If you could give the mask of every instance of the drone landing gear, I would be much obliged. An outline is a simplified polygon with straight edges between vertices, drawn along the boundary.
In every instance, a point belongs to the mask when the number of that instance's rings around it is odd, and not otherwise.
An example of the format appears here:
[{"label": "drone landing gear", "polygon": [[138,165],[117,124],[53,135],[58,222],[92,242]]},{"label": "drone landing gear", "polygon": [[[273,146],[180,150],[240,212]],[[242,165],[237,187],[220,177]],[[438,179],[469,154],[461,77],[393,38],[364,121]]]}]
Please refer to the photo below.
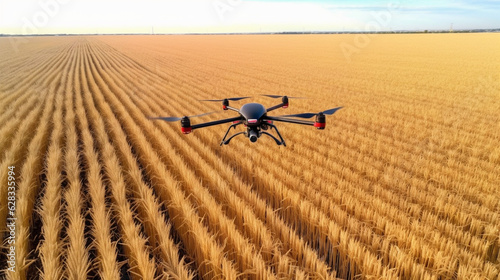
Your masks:
[{"label": "drone landing gear", "polygon": [[237,122],[229,126],[229,127],[220,144],[220,146],[229,144],[230,140],[236,136],[242,134],[246,133],[244,132],[240,132],[233,135],[229,138],[230,139],[225,140],[228,134],[232,127],[233,128],[234,128],[240,124],[242,124],[241,122]]},{"label": "drone landing gear", "polygon": [[274,136],[269,133],[265,132],[261,132],[264,134],[269,136],[275,140],[277,144],[278,145],[282,145],[286,147],[286,144],[284,140],[276,126],[274,124],[268,123],[267,125],[275,130],[278,135],[280,139],[279,141],[275,136]]},{"label": "drone landing gear", "polygon": [[246,134],[246,132],[241,132],[237,133],[231,136],[229,139],[225,140],[224,141],[225,137],[223,139],[220,144],[220,146],[229,144],[230,140],[234,138],[236,136],[242,134]]},{"label": "drone landing gear", "polygon": [[286,145],[284,141],[281,141],[276,138],[276,137],[271,134],[267,132],[263,132],[261,133],[270,137],[275,140],[275,141],[277,145],[282,145],[282,143],[285,147]]}]

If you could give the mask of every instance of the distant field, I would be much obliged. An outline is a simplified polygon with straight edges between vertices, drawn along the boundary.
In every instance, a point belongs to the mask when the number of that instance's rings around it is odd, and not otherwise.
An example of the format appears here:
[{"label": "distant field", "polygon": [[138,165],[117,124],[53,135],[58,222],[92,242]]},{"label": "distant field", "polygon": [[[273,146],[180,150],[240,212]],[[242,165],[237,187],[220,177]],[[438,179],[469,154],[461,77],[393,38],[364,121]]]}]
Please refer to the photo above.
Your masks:
[{"label": "distant field", "polygon": [[[403,35],[281,35],[30,37],[22,39],[0,38],[0,226],[3,244],[0,267],[8,279],[169,279],[381,279],[500,279],[500,34],[407,34]],[[186,136],[181,133],[180,124],[148,120],[147,116],[184,116],[219,110],[218,114],[192,119],[192,124],[235,116],[235,112],[221,110],[221,104],[196,101],[253,95],[252,101],[269,106],[280,103],[261,94],[300,96],[310,99],[290,99],[290,108],[273,111],[270,115],[314,112],[341,106],[345,108],[328,117],[326,130],[290,124],[278,124],[288,147],[277,146],[272,139],[261,137],[255,144],[242,137],[233,139],[230,145],[219,147],[228,124],[197,130]],[[248,100],[231,103],[238,108]]]}]

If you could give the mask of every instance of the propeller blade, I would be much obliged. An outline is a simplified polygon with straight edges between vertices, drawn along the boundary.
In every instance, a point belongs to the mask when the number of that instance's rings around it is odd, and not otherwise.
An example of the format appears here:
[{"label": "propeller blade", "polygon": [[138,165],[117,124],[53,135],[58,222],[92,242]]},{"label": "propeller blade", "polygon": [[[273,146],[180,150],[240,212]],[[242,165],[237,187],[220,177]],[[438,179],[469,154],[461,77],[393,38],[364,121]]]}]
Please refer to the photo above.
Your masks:
[{"label": "propeller blade", "polygon": [[[264,96],[272,98],[281,98],[284,96],[282,95],[268,95],[264,94],[261,96]],[[290,99],[309,99],[306,97],[294,97],[286,96]]]},{"label": "propeller blade", "polygon": [[[157,119],[166,121],[168,122],[172,122],[179,121],[184,117],[148,117],[148,119]],[[208,115],[219,112],[220,111],[212,111],[214,112],[210,112],[197,115],[189,116],[188,117],[188,118],[199,117],[203,116]]]},{"label": "propeller blade", "polygon": [[333,114],[338,110],[344,107],[338,107],[336,108],[331,109],[324,111],[323,110],[323,114],[327,115],[331,115]]},{"label": "propeller blade", "polygon": [[283,96],[279,95],[268,95],[264,94],[261,96],[266,96],[272,98],[280,98]]},{"label": "propeller blade", "polygon": [[[225,98],[229,101],[236,101],[248,98],[251,98],[249,97],[237,97],[235,98]],[[198,100],[201,101],[218,102],[220,102],[226,100],[224,99],[215,99],[211,100]]]},{"label": "propeller blade", "polygon": [[173,122],[181,120],[183,118],[177,117],[148,117],[148,119],[157,120],[163,120],[169,122]]},{"label": "propeller blade", "polygon": [[[319,114],[313,113],[300,113],[302,114],[297,114],[287,115],[279,116],[282,117],[291,117],[306,118],[310,118]],[[344,107],[339,107],[331,109],[321,112],[325,115],[331,115],[335,113],[335,112]]]},{"label": "propeller blade", "polygon": [[213,111],[211,112],[205,113],[197,115],[189,116],[187,117],[191,118],[196,117],[200,117],[208,115],[215,113],[221,112],[219,111]]},{"label": "propeller blade", "polygon": [[170,122],[174,122],[182,120],[180,119],[182,118],[174,117],[155,117],[157,118],[152,117],[148,117],[148,119],[153,120],[160,120]]}]

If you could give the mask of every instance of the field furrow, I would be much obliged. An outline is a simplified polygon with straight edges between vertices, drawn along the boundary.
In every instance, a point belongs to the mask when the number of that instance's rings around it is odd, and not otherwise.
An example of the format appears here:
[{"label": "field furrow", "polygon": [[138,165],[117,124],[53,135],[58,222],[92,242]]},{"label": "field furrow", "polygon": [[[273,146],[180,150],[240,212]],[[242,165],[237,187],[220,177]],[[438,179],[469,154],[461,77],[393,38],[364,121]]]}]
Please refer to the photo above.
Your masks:
[{"label": "field furrow", "polygon": [[53,126],[48,149],[45,160],[45,167],[46,181],[42,183],[41,196],[42,194],[41,205],[37,212],[40,217],[42,240],[37,249],[42,268],[40,272],[40,277],[44,279],[61,279],[63,274],[61,257],[62,253],[62,241],[60,238],[62,228],[61,217],[61,188],[62,182],[66,179],[62,173],[63,155],[64,145],[63,141],[64,133],[63,127],[66,110],[64,110],[65,99],[71,97],[64,93],[71,85],[77,57],[76,52],[73,48],[72,51],[71,61],[64,71],[68,75],[64,75],[61,79],[60,85],[56,92],[55,106]]},{"label": "field furrow", "polygon": [[55,97],[55,93],[57,89],[56,85],[52,84],[49,90],[49,97],[45,105],[42,116],[39,120],[44,124],[38,125],[35,133],[28,146],[27,156],[20,170],[21,177],[17,186],[18,188],[16,195],[17,201],[15,214],[17,219],[16,232],[16,265],[18,269],[15,274],[8,274],[13,279],[26,279],[26,275],[28,267],[33,261],[30,256],[31,250],[36,248],[31,246],[30,239],[30,233],[31,229],[30,225],[35,205],[35,199],[42,183],[39,176],[42,171],[43,161],[49,140],[49,131],[53,122],[53,113]]},{"label": "field furrow", "polygon": [[[181,279],[187,279],[192,278],[191,273],[177,253],[178,249],[171,237],[169,235],[171,224],[165,222],[166,217],[161,211],[161,207],[150,186],[151,182],[143,180],[144,174],[142,173],[140,164],[135,156],[132,152],[123,129],[115,129],[122,126],[115,117],[109,106],[101,106],[100,108],[107,126],[113,137],[112,141],[120,155],[121,163],[125,166],[128,171],[126,175],[128,183],[133,185],[134,189],[128,196],[134,195],[135,197],[132,202],[133,206],[138,206],[139,214],[139,220],[144,221],[145,225],[144,229],[147,233],[149,237],[149,243],[159,247],[159,264],[165,268],[164,274]],[[102,98],[96,97],[96,103],[104,102]],[[107,60],[100,60],[105,62]]]},{"label": "field furrow", "polygon": [[95,254],[91,266],[97,267],[93,274],[105,279],[120,279],[120,265],[117,261],[117,244],[111,240],[111,211],[106,202],[106,191],[103,176],[100,172],[103,168],[99,160],[99,156],[94,141],[89,124],[87,115],[84,107],[82,94],[85,90],[86,80],[85,72],[86,54],[87,50],[82,47],[81,53],[79,75],[78,79],[75,79],[75,90],[76,94],[75,102],[76,114],[78,121],[82,139],[82,150],[84,161],[85,176],[84,180],[88,194],[89,203],[88,201],[91,226],[90,237],[92,241],[92,249],[91,254]]},{"label": "field furrow", "polygon": [[65,101],[65,109],[66,113],[64,122],[65,126],[65,140],[66,146],[63,161],[63,171],[66,175],[66,186],[62,191],[63,202],[62,206],[63,210],[63,219],[67,225],[65,228],[67,238],[63,240],[64,244],[62,247],[63,251],[61,255],[64,265],[63,274],[66,279],[77,280],[87,279],[90,266],[89,253],[85,231],[85,212],[83,207],[85,199],[82,183],[80,179],[83,155],[79,153],[79,149],[78,138],[80,134],[77,129],[77,124],[75,104],[75,99],[76,91],[74,81],[78,80],[80,72],[83,54],[80,46],[76,46],[77,52],[75,66],[71,80],[66,89],[68,95]]},{"label": "field furrow", "polygon": [[139,226],[134,220],[134,214],[127,199],[128,194],[126,189],[124,177],[121,171],[120,164],[116,155],[113,147],[110,143],[105,129],[103,121],[89,93],[98,94],[99,90],[95,82],[95,73],[92,72],[92,54],[88,52],[85,67],[87,80],[87,84],[84,84],[84,105],[94,132],[94,136],[102,155],[101,160],[104,166],[104,176],[106,181],[109,182],[109,187],[113,204],[113,212],[118,221],[123,237],[120,242],[125,248],[128,259],[128,264],[131,270],[130,273],[142,279],[152,279],[155,274],[155,270],[153,262],[149,258],[149,249],[147,248],[146,241],[141,234]]},{"label": "field furrow", "polygon": [[[23,88],[14,92],[2,91],[5,95],[2,99],[2,103],[0,103],[0,107],[3,112],[0,117],[0,123],[4,124],[0,129],[1,136],[0,141],[0,147],[2,152],[1,157],[5,156],[5,152],[11,144],[17,127],[29,125],[34,125],[27,131],[32,132],[36,123],[29,122],[28,113],[31,117],[33,111],[33,107],[39,102],[44,102],[46,97],[47,92],[46,87],[42,88],[32,88],[35,83],[43,81],[53,81],[56,76],[62,69],[63,62],[68,58],[68,52],[62,52],[51,61],[44,64],[49,67],[43,71],[36,71],[27,79],[21,81],[9,80],[8,84],[15,84],[26,85]],[[47,71],[47,69],[52,69],[52,71]]]}]

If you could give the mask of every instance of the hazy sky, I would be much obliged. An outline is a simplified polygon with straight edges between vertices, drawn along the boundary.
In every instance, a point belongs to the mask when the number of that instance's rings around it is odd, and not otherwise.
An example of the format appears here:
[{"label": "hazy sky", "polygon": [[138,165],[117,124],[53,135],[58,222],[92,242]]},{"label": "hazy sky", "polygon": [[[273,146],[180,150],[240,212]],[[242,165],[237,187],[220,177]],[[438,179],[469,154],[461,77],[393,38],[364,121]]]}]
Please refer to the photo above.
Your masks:
[{"label": "hazy sky", "polygon": [[152,33],[171,33],[242,32],[293,31],[341,31],[440,30],[448,30],[452,24],[454,29],[500,28],[500,0],[460,1],[443,0],[439,1],[422,0],[376,1],[357,0],[353,1],[339,0],[292,1],[280,0],[157,0],[0,0],[0,33],[9,34],[62,33]]}]

